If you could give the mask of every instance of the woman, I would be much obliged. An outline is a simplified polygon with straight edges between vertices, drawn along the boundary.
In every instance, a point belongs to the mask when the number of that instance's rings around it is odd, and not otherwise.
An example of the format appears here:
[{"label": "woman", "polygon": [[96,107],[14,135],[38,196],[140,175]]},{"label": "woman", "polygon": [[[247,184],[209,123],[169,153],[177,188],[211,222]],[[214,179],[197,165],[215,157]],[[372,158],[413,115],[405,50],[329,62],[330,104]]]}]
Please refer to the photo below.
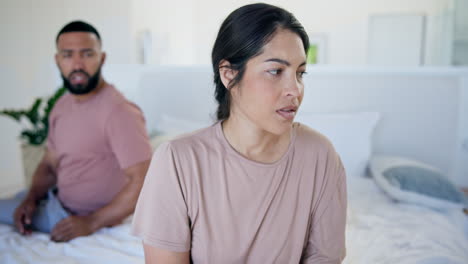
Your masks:
[{"label": "woman", "polygon": [[146,263],[258,263],[340,263],[345,255],[344,237],[346,212],[346,190],[345,173],[339,157],[327,139],[313,130],[293,121],[302,99],[304,89],[302,77],[306,69],[307,34],[292,14],[280,8],[265,4],[255,4],[242,7],[230,14],[222,24],[213,49],[212,58],[216,89],[216,98],[219,104],[217,112],[218,122],[212,126],[161,145],[154,154],[134,216],[133,232],[143,238]]}]

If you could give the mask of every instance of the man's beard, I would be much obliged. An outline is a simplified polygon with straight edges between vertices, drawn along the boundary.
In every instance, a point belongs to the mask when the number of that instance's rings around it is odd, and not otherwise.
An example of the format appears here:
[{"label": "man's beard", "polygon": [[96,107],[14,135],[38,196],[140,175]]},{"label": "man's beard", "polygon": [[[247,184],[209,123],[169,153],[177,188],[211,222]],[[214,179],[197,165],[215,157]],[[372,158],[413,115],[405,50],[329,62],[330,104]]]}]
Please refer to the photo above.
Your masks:
[{"label": "man's beard", "polygon": [[[101,68],[102,67],[99,67],[95,74],[91,76],[86,72],[82,70],[76,70],[71,72],[67,79],[62,73],[61,76],[62,77],[64,84],[65,88],[71,93],[77,95],[83,95],[89,93],[95,89],[97,88],[100,76]],[[80,73],[84,75],[88,78],[87,84],[85,85],[81,84],[73,85],[69,80],[74,73]]]}]

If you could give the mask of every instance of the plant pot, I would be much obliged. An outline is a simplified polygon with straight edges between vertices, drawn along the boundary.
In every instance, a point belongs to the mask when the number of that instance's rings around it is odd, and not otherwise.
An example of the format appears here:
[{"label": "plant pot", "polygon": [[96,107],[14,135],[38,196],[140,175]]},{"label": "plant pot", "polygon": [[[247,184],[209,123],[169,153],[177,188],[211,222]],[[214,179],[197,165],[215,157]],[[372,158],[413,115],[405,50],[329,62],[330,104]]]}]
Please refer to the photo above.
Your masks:
[{"label": "plant pot", "polygon": [[21,149],[23,168],[24,172],[25,186],[30,187],[34,173],[36,169],[43,157],[45,153],[46,148],[45,144],[39,145],[33,145],[22,143],[21,145]]}]

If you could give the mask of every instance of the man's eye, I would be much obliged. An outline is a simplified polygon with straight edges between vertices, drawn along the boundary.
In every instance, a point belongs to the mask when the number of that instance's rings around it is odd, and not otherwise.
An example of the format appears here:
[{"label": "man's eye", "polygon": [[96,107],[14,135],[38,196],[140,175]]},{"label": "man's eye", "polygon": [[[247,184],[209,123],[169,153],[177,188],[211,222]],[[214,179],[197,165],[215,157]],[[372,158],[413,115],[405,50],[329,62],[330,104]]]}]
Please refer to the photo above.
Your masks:
[{"label": "man's eye", "polygon": [[71,56],[71,54],[69,53],[63,53],[62,56],[64,58],[70,58]]},{"label": "man's eye", "polygon": [[92,52],[85,52],[85,54],[83,54],[87,57],[91,57],[95,54]]}]

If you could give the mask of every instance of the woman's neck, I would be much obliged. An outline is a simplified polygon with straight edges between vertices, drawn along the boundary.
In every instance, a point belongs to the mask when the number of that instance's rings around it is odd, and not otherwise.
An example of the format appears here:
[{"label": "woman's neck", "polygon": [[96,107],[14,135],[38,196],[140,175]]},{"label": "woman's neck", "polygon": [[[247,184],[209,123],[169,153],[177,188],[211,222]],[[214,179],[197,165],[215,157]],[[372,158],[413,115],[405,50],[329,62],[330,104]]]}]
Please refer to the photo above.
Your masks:
[{"label": "woman's neck", "polygon": [[222,122],[222,128],[225,138],[236,151],[245,157],[256,162],[267,163],[273,163],[277,161],[285,154],[288,149],[289,144],[291,140],[292,128],[286,132],[280,135],[274,134],[261,128],[246,118],[232,116]]}]

